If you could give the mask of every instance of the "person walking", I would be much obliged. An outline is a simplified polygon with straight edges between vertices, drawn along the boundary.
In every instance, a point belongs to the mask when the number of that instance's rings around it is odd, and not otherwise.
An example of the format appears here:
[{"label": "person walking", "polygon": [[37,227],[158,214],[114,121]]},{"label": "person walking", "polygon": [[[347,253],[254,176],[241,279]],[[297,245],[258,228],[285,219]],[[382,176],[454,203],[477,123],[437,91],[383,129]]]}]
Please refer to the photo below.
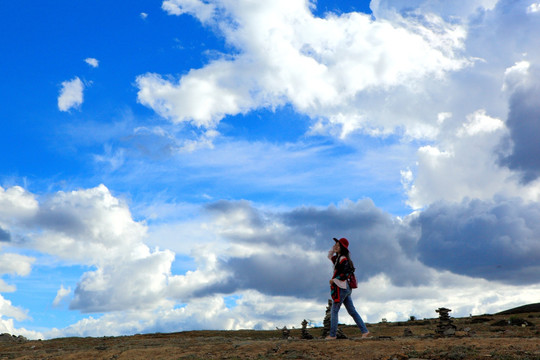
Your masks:
[{"label": "person walking", "polygon": [[341,305],[344,304],[347,311],[359,328],[362,334],[362,338],[367,338],[371,336],[364,322],[356,310],[351,297],[352,290],[349,283],[349,277],[354,271],[354,266],[350,257],[349,246],[349,241],[345,238],[338,239],[334,238],[335,244],[328,253],[328,258],[334,263],[334,270],[332,278],[330,281],[332,301],[333,300],[331,311],[331,323],[329,336],[326,337],[327,341],[337,339],[338,315]]}]

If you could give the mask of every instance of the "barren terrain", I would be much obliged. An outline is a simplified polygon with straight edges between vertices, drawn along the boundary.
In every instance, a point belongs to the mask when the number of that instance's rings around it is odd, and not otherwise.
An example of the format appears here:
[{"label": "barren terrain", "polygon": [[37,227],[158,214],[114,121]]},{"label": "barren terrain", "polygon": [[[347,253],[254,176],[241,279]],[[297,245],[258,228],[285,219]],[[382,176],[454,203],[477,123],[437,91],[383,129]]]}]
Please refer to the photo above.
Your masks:
[{"label": "barren terrain", "polygon": [[29,341],[5,335],[0,337],[0,359],[172,359],[385,359],[494,359],[498,360],[521,359],[540,359],[540,312],[513,314],[485,315],[453,319],[458,331],[453,337],[435,337],[438,318],[402,322],[367,324],[374,338],[361,340],[359,331],[353,326],[339,326],[349,338],[345,340],[326,341],[321,338],[322,328],[309,328],[308,332],[316,338],[307,341],[301,338],[300,323],[297,329],[292,329],[289,338],[283,338],[281,330],[265,331],[246,330],[234,331],[196,331],[162,334],[150,334],[116,337],[84,338],[62,338],[43,341]]}]

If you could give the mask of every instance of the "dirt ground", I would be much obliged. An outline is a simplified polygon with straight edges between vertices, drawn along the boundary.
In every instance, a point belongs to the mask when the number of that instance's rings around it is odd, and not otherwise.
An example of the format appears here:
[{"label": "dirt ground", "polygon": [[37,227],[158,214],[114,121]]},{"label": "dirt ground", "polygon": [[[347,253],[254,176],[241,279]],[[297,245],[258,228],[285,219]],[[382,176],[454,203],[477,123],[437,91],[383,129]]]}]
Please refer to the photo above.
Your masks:
[{"label": "dirt ground", "polygon": [[43,341],[32,341],[0,340],[0,359],[139,359],[378,359],[382,360],[425,359],[493,359],[500,360],[521,359],[540,360],[540,313],[514,315],[487,315],[465,318],[453,319],[458,331],[454,337],[435,337],[438,318],[391,323],[367,324],[373,336],[369,339],[361,339],[358,330],[351,326],[339,326],[349,339],[331,341],[321,340],[322,328],[312,328],[307,330],[315,339],[303,340],[299,329],[292,329],[289,338],[284,339],[280,330],[266,331],[245,330],[235,331],[197,331],[163,334],[150,334],[116,337],[86,338],[62,338]]}]

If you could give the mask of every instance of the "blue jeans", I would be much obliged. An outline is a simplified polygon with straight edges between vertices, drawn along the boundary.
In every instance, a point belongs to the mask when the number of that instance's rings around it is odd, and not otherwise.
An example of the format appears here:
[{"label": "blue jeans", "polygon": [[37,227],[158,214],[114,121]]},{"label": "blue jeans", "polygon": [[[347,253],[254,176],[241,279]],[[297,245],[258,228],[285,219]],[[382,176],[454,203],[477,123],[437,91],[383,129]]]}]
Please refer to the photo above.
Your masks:
[{"label": "blue jeans", "polygon": [[351,289],[347,283],[347,289],[338,288],[340,292],[340,302],[333,302],[331,310],[331,323],[329,336],[336,337],[338,324],[338,313],[340,308],[343,303],[347,311],[351,317],[352,317],[362,333],[364,334],[369,332],[365,324],[355,308],[351,296]]}]

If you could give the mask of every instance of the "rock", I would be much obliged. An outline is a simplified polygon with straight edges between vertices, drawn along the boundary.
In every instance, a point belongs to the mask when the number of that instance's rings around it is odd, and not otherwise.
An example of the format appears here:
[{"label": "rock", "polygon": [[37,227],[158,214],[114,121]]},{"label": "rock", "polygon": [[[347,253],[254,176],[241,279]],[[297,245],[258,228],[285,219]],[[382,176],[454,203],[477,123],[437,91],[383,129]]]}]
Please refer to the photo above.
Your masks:
[{"label": "rock", "polygon": [[26,342],[29,340],[28,339],[21,335],[18,336],[9,334],[10,333],[2,333],[4,334],[0,334],[0,342],[6,342],[21,343]]},{"label": "rock", "polygon": [[456,331],[456,330],[457,329],[449,327],[451,328],[448,328],[443,331],[443,335],[446,336],[451,336],[455,335]]}]

